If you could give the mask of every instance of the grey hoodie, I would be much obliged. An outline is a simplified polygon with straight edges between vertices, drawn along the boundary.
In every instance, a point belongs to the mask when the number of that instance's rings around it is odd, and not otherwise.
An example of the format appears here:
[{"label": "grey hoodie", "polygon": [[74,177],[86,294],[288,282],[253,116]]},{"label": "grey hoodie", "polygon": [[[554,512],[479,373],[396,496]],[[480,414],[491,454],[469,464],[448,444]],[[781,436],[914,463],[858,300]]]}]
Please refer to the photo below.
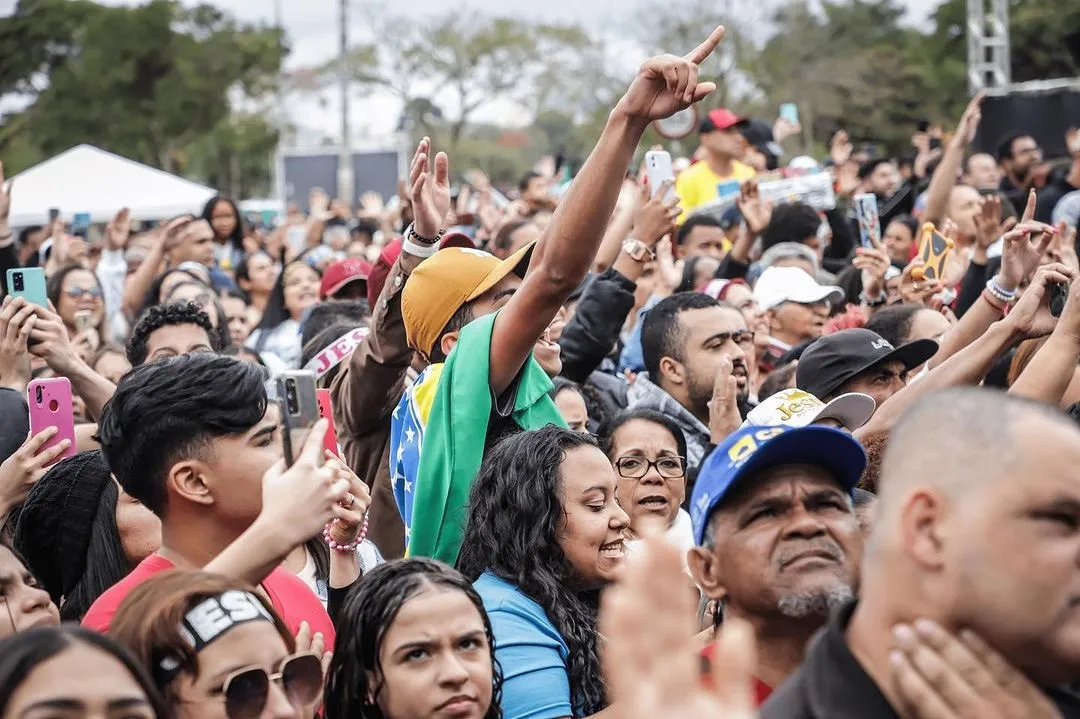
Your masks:
[{"label": "grey hoodie", "polygon": [[654,410],[666,415],[676,422],[683,431],[687,445],[687,462],[688,476],[695,475],[710,446],[710,429],[698,419],[672,396],[650,381],[648,374],[643,372],[637,375],[635,380],[628,390],[628,409],[644,408]]}]

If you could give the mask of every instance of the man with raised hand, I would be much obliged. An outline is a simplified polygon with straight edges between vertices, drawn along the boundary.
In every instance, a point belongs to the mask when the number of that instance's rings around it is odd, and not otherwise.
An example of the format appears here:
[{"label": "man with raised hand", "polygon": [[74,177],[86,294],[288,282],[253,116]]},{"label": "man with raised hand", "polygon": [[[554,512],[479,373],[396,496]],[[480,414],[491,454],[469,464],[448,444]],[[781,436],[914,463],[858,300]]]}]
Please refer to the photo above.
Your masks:
[{"label": "man with raised hand", "polygon": [[[550,374],[558,374],[558,346],[544,339],[548,328],[572,291],[584,280],[597,252],[635,150],[650,121],[670,116],[713,92],[715,83],[698,81],[698,67],[715,49],[725,33],[721,25],[700,45],[686,56],[663,55],[646,61],[612,112],[597,144],[556,211],[551,223],[535,247],[528,245],[501,262],[485,253],[451,248],[435,252],[442,232],[423,235],[419,227],[409,229],[404,247],[429,256],[411,275],[402,295],[402,312],[409,345],[433,363],[400,400],[391,434],[391,472],[412,555],[432,556],[452,564],[457,557],[469,488],[487,447],[509,432],[563,422],[548,395]],[[414,189],[430,187],[439,197],[448,196],[446,155],[422,152],[415,158],[410,179]],[[436,170],[430,178],[426,172],[430,163]]]}]

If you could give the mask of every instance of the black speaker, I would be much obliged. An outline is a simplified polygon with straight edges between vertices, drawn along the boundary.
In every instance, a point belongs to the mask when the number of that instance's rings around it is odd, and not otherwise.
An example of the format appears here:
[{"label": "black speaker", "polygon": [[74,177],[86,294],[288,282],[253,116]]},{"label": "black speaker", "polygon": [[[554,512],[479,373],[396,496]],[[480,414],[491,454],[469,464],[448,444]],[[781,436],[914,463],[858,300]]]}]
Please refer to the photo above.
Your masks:
[{"label": "black speaker", "polygon": [[1077,74],[1080,75],[1080,29],[1065,36],[1063,43],[1064,47],[1070,55],[1074,64],[1078,69]]},{"label": "black speaker", "polygon": [[1064,137],[1066,131],[1072,127],[1080,127],[1080,79],[1074,85],[1049,89],[1027,89],[1015,90],[1006,95],[988,97],[984,102],[979,132],[972,146],[974,150],[995,154],[999,142],[1008,134],[1019,131],[1029,134],[1036,139],[1043,149],[1045,158],[1063,157],[1067,154]]}]

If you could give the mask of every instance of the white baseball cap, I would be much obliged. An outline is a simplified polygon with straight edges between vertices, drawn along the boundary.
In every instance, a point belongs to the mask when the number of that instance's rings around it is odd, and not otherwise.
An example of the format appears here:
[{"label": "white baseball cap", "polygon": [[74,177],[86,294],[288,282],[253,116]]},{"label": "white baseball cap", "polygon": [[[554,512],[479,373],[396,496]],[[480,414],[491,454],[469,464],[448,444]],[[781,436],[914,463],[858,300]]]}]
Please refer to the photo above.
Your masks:
[{"label": "white baseball cap", "polygon": [[826,404],[813,395],[802,390],[792,388],[782,390],[759,403],[747,416],[743,426],[779,426],[802,427],[817,423],[825,419],[834,419],[850,432],[866,424],[876,410],[876,402],[871,396],[860,393],[849,393],[841,395]]},{"label": "white baseball cap", "polygon": [[826,300],[835,305],[843,300],[845,293],[840,287],[829,285],[821,285],[802,269],[797,267],[774,267],[767,268],[761,275],[753,290],[754,299],[763,310],[769,310],[785,302],[794,302],[802,304],[815,304]]}]

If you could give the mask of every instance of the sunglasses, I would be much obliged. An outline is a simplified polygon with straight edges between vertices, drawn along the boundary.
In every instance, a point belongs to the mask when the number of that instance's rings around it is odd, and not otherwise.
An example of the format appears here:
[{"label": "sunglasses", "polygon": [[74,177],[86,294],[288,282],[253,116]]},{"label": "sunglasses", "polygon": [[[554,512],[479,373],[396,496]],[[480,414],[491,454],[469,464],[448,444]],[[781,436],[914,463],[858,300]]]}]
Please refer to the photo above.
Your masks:
[{"label": "sunglasses", "polygon": [[85,289],[77,287],[73,287],[66,290],[66,294],[73,299],[79,299],[86,295],[88,295],[93,298],[101,298],[103,295],[102,289],[98,288]]},{"label": "sunglasses", "polygon": [[292,655],[283,660],[278,673],[268,674],[264,669],[257,667],[242,668],[229,675],[223,685],[227,716],[231,719],[259,719],[268,701],[271,682],[277,683],[283,690],[290,704],[295,708],[301,709],[313,706],[320,698],[323,686],[323,674],[321,659],[313,653]]}]

